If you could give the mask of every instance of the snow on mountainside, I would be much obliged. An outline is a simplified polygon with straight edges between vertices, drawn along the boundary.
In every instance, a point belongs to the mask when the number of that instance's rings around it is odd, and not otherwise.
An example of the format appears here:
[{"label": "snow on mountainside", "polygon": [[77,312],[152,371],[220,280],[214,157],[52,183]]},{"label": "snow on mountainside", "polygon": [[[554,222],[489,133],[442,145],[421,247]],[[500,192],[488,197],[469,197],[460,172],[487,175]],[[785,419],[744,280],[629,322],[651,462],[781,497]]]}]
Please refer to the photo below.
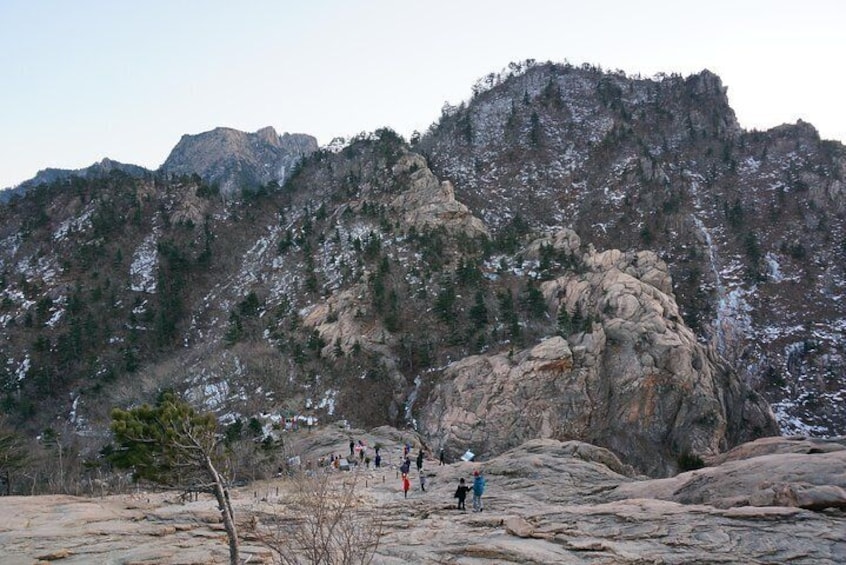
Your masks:
[{"label": "snow on mountainside", "polygon": [[[844,276],[844,150],[840,144],[821,141],[811,127],[802,123],[765,132],[745,132],[738,126],[718,77],[706,71],[692,77],[632,78],[587,67],[529,64],[483,80],[469,104],[445,108],[441,120],[411,146],[387,128],[320,150],[310,136],[219,129],[182,139],[159,174],[62,179],[37,187],[0,208],[0,319],[5,331],[0,369],[4,411],[37,432],[48,425],[95,437],[104,430],[109,408],[147,401],[164,388],[176,388],[232,425],[256,417],[258,426],[272,426],[271,416],[307,414],[345,418],[362,425],[426,423],[433,443],[467,428],[493,453],[517,436],[477,427],[505,425],[476,415],[437,437],[431,412],[441,386],[466,365],[492,363],[498,374],[516,375],[521,397],[540,413],[526,415],[519,432],[561,437],[572,432],[612,442],[614,426],[595,407],[617,404],[618,386],[638,387],[644,403],[618,413],[650,415],[650,429],[632,430],[634,451],[661,437],[676,437],[649,471],[668,474],[688,452],[706,454],[775,429],[762,394],[777,413],[782,431],[834,435],[846,431],[843,335],[846,307],[841,299]],[[579,428],[552,416],[544,395],[586,394],[583,418],[599,426]],[[635,358],[644,378],[616,366],[615,351]],[[551,342],[564,355],[553,364],[535,354]],[[600,392],[579,388],[588,373],[602,383]],[[685,406],[687,418],[665,419],[673,406]],[[687,420],[702,433],[664,427]],[[500,411],[497,383],[485,403]]]}]

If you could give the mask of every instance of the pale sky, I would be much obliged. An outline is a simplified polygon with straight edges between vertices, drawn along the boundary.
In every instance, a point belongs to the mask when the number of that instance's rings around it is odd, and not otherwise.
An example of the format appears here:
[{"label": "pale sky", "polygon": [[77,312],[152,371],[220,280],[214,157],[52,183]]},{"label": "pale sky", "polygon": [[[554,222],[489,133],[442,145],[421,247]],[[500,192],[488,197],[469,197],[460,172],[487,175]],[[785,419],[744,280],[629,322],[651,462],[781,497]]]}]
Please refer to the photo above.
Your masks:
[{"label": "pale sky", "polygon": [[594,65],[652,77],[657,72],[691,74],[706,68],[721,76],[742,128],[760,130],[801,119],[813,124],[824,138],[846,141],[846,75],[842,67],[846,54],[846,0],[648,0],[518,0],[431,0],[423,2],[388,0],[217,1],[207,0],[0,0],[0,187],[14,186],[46,167],[83,168],[105,157],[157,169],[184,133],[196,134],[222,125],[251,132],[270,124],[279,132],[309,133],[321,143],[388,125],[406,137],[415,129],[423,132],[437,118],[445,101],[456,104],[470,97],[472,84],[480,77],[527,58]]}]

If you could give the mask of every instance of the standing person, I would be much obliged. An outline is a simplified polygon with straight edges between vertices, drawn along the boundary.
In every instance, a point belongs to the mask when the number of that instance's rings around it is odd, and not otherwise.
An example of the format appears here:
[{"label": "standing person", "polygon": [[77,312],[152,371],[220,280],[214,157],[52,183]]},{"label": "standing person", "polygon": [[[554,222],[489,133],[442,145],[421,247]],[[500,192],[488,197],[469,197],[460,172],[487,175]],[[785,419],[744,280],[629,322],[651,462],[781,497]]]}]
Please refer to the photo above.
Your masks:
[{"label": "standing person", "polygon": [[410,482],[407,474],[404,473],[402,476],[402,486],[404,494],[404,498],[407,498],[408,491],[410,490]]},{"label": "standing person", "polygon": [[424,456],[423,452],[421,448],[416,459],[416,465],[418,473],[422,471]]},{"label": "standing person", "polygon": [[445,452],[443,448],[441,448],[439,454],[439,465],[441,466],[445,465]]},{"label": "standing person", "polygon": [[353,439],[351,438],[349,443],[350,457],[352,458],[354,454],[355,443]]},{"label": "standing person", "polygon": [[381,456],[377,450],[375,457],[374,463],[376,468],[380,468],[381,464]]},{"label": "standing person", "polygon": [[485,480],[479,470],[474,471],[473,492],[473,506],[474,512],[479,512],[483,511],[482,495],[483,495],[485,488]]},{"label": "standing person", "polygon": [[410,469],[410,458],[406,457],[400,467],[400,470],[403,475],[407,475],[409,473]]},{"label": "standing person", "polygon": [[455,493],[453,497],[458,498],[457,509],[466,511],[465,501],[467,493],[472,489],[466,485],[464,478],[460,478],[459,484]]},{"label": "standing person", "polygon": [[425,484],[426,486],[426,478],[425,474],[421,473],[420,474],[419,476],[421,491],[424,492],[426,491]]}]

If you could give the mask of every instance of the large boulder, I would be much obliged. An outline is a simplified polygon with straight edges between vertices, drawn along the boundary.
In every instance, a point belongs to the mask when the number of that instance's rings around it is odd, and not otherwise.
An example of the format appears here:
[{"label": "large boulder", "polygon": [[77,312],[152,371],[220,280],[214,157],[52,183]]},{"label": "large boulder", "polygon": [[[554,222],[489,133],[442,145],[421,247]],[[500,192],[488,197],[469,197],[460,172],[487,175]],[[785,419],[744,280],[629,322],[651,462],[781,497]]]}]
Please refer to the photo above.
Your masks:
[{"label": "large boulder", "polygon": [[[585,270],[543,283],[541,287],[552,316],[564,309],[578,324],[567,337],[551,336],[524,350],[490,353],[468,357],[449,365],[434,386],[419,423],[434,443],[456,451],[469,448],[483,459],[533,438],[576,439],[608,448],[640,471],[653,476],[666,476],[701,458],[712,457],[744,441],[777,433],[776,422],[767,404],[741,381],[711,348],[700,343],[682,320],[673,295],[666,265],[651,253],[589,252],[582,258]],[[572,250],[572,237],[557,237]]]}]

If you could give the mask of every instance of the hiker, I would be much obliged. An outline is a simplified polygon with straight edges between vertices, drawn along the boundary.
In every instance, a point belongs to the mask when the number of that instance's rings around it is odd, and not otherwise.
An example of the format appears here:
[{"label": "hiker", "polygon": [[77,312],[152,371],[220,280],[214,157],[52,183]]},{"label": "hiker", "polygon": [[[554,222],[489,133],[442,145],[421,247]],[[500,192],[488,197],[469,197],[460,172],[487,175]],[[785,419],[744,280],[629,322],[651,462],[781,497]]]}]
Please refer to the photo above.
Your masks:
[{"label": "hiker", "polygon": [[424,456],[423,452],[421,448],[416,459],[416,465],[418,473],[422,471]]},{"label": "hiker", "polygon": [[443,448],[441,448],[439,454],[439,465],[443,467],[446,463],[445,462],[445,452]]},{"label": "hiker", "polygon": [[380,468],[381,464],[381,456],[377,450],[375,457],[374,462],[376,468]]},{"label": "hiker", "polygon": [[424,492],[426,491],[425,484],[426,486],[426,478],[425,474],[421,473],[420,474],[419,476],[421,491]]},{"label": "hiker", "polygon": [[408,478],[408,475],[404,473],[402,476],[402,486],[404,494],[404,498],[407,498],[408,491],[410,490],[410,482]]},{"label": "hiker", "polygon": [[467,493],[472,489],[466,485],[464,478],[461,478],[458,486],[453,497],[458,499],[457,509],[466,511],[465,502]]},{"label": "hiker", "polygon": [[408,474],[410,470],[410,460],[407,456],[401,465],[400,468],[401,473],[404,475]]},{"label": "hiker", "polygon": [[474,512],[479,512],[483,511],[482,495],[483,495],[485,487],[485,481],[479,470],[474,471],[473,492],[473,506]]},{"label": "hiker", "polygon": [[350,456],[351,457],[353,457],[354,453],[355,443],[351,437],[349,444]]}]

